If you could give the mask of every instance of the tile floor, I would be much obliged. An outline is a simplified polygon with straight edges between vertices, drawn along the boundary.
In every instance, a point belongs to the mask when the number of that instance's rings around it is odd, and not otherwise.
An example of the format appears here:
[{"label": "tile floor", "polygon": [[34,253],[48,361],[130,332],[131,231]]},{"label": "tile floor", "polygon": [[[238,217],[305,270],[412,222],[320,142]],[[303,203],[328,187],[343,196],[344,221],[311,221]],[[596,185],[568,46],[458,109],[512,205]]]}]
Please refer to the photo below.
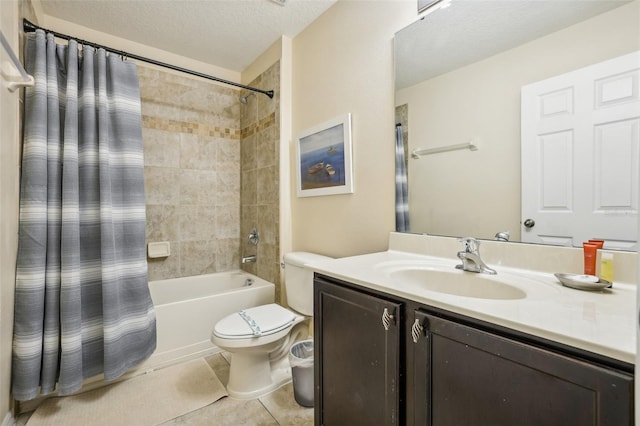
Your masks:
[{"label": "tile floor", "polygon": [[[267,395],[253,400],[238,400],[227,397],[221,399],[212,404],[169,421],[161,424],[163,426],[196,425],[219,426],[309,426],[314,424],[314,408],[306,408],[299,405],[295,402],[292,384],[288,383]],[[229,371],[229,364],[226,358],[221,354],[216,354],[205,358],[223,384],[227,384]],[[16,426],[24,426],[32,413],[27,413],[20,416],[17,420]]]}]

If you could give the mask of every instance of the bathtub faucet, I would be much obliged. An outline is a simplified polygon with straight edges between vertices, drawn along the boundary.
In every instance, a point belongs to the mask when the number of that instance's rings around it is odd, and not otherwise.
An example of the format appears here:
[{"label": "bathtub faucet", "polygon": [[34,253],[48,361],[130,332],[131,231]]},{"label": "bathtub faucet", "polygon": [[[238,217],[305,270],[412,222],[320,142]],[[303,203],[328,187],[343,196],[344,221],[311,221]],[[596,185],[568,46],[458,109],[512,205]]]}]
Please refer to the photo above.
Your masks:
[{"label": "bathtub faucet", "polygon": [[241,262],[242,264],[251,263],[255,263],[257,259],[257,256],[255,255],[252,255],[244,257],[241,258]]}]

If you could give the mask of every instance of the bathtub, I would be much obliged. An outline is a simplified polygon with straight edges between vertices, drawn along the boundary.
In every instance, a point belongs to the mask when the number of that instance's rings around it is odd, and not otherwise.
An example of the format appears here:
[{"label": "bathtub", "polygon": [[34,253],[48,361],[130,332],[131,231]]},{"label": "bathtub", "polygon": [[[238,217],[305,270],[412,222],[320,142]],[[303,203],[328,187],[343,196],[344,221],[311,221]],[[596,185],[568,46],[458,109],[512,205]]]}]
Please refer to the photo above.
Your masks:
[{"label": "bathtub", "polygon": [[[218,352],[221,350],[211,342],[210,335],[217,321],[234,312],[251,307],[274,302],[275,294],[275,285],[256,276],[239,270],[172,279],[150,281],[149,286],[156,313],[157,327],[157,348],[150,358],[144,363],[143,369],[154,369],[164,365],[199,357]],[[247,280],[251,280],[252,284],[247,286]]]},{"label": "bathtub", "polygon": [[[219,352],[222,350],[211,342],[210,335],[216,322],[225,316],[242,309],[274,302],[275,294],[275,285],[258,277],[240,270],[181,278],[150,281],[149,286],[156,313],[157,327],[157,347],[153,354],[145,361],[121,376],[116,381],[131,378],[162,367]],[[93,390],[114,382],[105,382],[101,374],[85,380],[81,392]],[[19,413],[35,410],[42,400],[57,394],[53,393],[20,403]],[[253,280],[250,286],[246,285],[247,278]]]}]

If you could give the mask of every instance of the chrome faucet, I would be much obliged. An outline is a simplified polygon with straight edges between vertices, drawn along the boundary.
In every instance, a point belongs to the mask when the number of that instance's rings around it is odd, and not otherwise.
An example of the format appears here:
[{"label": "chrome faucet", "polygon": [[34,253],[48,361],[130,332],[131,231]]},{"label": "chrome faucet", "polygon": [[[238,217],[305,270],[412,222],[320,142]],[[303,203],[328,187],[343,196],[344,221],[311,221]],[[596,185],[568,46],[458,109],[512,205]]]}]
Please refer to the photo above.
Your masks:
[{"label": "chrome faucet", "polygon": [[479,247],[480,243],[476,238],[469,237],[459,239],[460,242],[464,243],[464,250],[458,252],[457,256],[462,262],[462,264],[456,265],[456,268],[465,271],[490,274],[498,274],[494,269],[488,267],[481,259],[479,253]]},{"label": "chrome faucet", "polygon": [[502,231],[495,234],[495,240],[498,241],[508,242],[510,238],[510,232],[508,231]]}]

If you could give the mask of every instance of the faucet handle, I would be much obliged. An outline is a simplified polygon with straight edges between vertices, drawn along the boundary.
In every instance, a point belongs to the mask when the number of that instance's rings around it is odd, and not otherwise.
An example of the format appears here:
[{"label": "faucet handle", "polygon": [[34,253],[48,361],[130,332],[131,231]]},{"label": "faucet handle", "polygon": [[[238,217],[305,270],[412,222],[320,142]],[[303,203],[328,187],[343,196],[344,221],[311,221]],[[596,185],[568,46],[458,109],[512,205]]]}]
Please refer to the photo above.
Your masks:
[{"label": "faucet handle", "polygon": [[480,243],[480,241],[475,238],[471,237],[463,237],[465,238],[460,238],[457,240],[463,243],[465,248],[465,252],[470,253],[478,254],[479,247]]}]

